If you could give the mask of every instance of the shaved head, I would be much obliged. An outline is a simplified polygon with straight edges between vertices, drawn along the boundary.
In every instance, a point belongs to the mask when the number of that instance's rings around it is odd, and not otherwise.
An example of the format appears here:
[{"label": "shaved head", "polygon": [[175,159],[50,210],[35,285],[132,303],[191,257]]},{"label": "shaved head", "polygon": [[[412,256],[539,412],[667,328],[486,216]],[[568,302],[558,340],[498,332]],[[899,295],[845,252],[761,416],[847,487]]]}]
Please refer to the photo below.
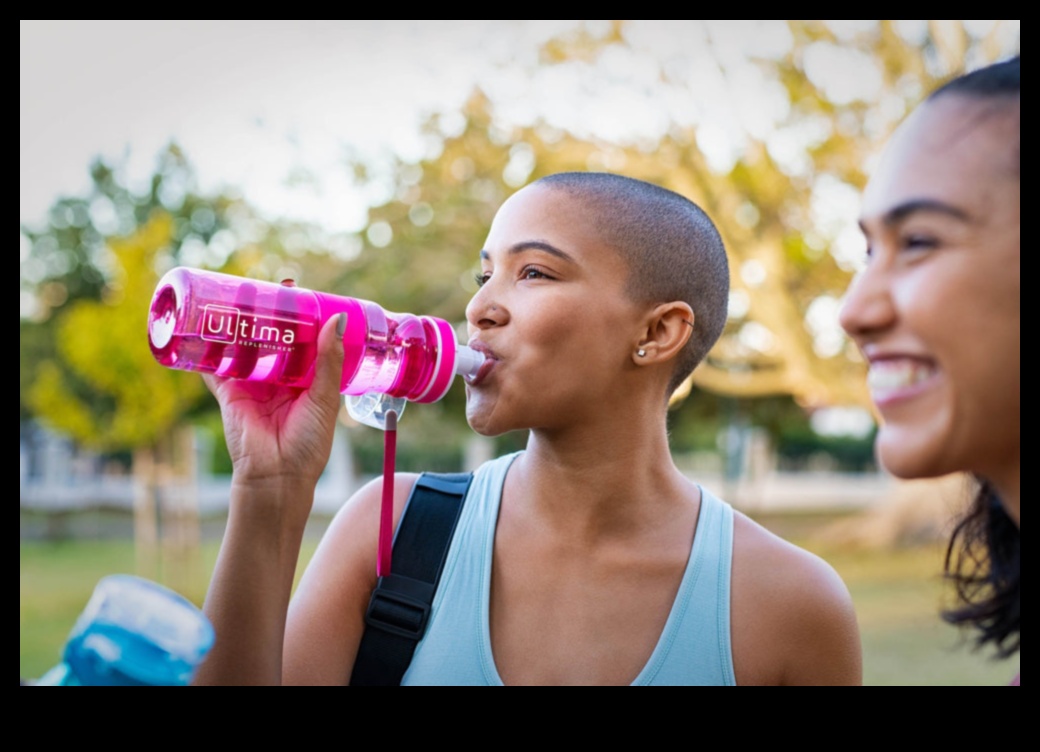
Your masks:
[{"label": "shaved head", "polygon": [[564,192],[584,205],[605,243],[616,251],[627,264],[629,272],[626,290],[633,300],[651,305],[675,301],[687,302],[695,313],[692,336],[680,353],[668,391],[674,391],[702,360],[720,336],[726,321],[729,290],[729,269],[724,245],[716,226],[702,209],[680,194],[644,181],[609,173],[585,172],[566,172],[551,175],[536,181],[537,185]]}]

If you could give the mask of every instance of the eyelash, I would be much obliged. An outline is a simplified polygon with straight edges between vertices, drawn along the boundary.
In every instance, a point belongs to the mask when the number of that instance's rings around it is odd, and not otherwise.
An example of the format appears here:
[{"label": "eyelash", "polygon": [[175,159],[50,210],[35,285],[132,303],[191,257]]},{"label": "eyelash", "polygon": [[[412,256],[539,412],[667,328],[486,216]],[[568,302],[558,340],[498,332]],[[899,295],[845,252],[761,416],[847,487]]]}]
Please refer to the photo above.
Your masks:
[{"label": "eyelash", "polygon": [[[529,266],[522,269],[521,274],[521,279],[552,279],[552,277],[545,273],[534,267]],[[490,280],[491,274],[487,272],[478,272],[474,274],[474,279],[479,289]],[[532,274],[537,275],[533,277],[528,276]]]},{"label": "eyelash", "polygon": [[[521,271],[521,279],[553,279],[549,275],[537,268],[532,266],[527,266]],[[531,278],[531,274],[537,275]]]},{"label": "eyelash", "polygon": [[905,249],[930,249],[938,246],[938,241],[933,237],[928,236],[910,235],[903,239],[902,244]]},{"label": "eyelash", "polygon": [[[931,236],[909,235],[899,239],[900,249],[909,251],[922,250],[930,250],[939,246],[939,240]],[[872,245],[868,243],[865,252],[866,257],[869,259],[873,257],[873,249]]]}]

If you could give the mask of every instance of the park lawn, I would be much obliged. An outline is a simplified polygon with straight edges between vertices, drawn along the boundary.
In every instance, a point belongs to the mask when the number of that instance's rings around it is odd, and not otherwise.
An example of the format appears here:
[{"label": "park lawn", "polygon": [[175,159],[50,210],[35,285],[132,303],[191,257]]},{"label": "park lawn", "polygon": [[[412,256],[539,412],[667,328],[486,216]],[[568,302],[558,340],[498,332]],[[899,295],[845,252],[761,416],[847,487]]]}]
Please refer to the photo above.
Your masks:
[{"label": "park lawn", "polygon": [[[863,646],[864,685],[1005,685],[1020,668],[1020,654],[1007,661],[993,660],[992,653],[974,651],[968,634],[942,621],[938,614],[950,592],[941,577],[943,549],[941,545],[923,545],[892,550],[836,551],[817,545],[814,551],[832,564],[848,586],[857,612]],[[805,548],[815,547],[806,541]]]},{"label": "park lawn", "polygon": [[[938,615],[944,591],[940,576],[942,551],[937,543],[897,549],[844,549],[828,545],[799,528],[784,529],[778,524],[778,532],[829,561],[847,583],[857,611],[863,644],[865,685],[1004,685],[1020,669],[1020,656],[1001,663],[971,650],[958,630],[943,623]],[[59,661],[64,641],[98,581],[108,574],[136,572],[135,552],[131,540],[70,540],[55,542],[23,540],[20,545],[20,677],[33,680]],[[200,605],[217,552],[217,542],[205,540],[190,567],[191,576],[164,577],[162,567],[149,573],[149,578],[166,584]],[[307,536],[297,577],[315,549],[317,536]]]},{"label": "park lawn", "polygon": [[[133,542],[129,540],[98,539],[71,539],[54,542],[21,540],[20,545],[20,678],[32,680],[39,677],[60,660],[62,648],[77,618],[82,611],[99,580],[107,575],[122,573],[139,574],[169,587],[201,607],[218,551],[218,541],[203,542],[185,577],[165,574],[161,559],[158,569],[139,573]],[[297,580],[316,546],[317,538],[304,540]]]}]

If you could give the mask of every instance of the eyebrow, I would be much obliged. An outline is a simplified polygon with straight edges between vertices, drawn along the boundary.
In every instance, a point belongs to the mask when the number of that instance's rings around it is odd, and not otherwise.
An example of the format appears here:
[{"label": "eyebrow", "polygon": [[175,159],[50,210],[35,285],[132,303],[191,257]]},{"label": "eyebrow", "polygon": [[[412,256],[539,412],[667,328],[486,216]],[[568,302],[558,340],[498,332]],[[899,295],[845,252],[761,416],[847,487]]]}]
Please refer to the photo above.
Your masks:
[{"label": "eyebrow", "polygon": [[[507,255],[514,255],[531,250],[539,250],[568,262],[574,263],[574,259],[569,254],[547,242],[536,240],[520,241],[508,248]],[[480,258],[483,260],[488,260],[491,254],[485,249],[480,250]]]},{"label": "eyebrow", "polygon": [[[917,213],[936,213],[948,216],[963,222],[971,222],[971,217],[964,211],[952,205],[933,199],[915,199],[900,204],[887,211],[881,218],[881,222],[886,226],[891,227],[900,223],[910,216]],[[859,224],[861,228],[865,229],[862,219]]]}]

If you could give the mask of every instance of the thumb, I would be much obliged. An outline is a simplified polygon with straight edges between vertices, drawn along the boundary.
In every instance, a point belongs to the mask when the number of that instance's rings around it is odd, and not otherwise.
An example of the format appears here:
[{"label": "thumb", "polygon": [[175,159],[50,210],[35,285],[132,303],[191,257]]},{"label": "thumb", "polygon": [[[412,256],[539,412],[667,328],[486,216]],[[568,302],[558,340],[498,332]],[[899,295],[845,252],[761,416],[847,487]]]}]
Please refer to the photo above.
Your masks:
[{"label": "thumb", "polygon": [[347,313],[339,313],[326,322],[319,334],[314,378],[310,388],[312,398],[323,401],[328,400],[335,404],[337,411],[340,397],[340,384],[342,376],[344,356],[343,337],[347,321]]}]

